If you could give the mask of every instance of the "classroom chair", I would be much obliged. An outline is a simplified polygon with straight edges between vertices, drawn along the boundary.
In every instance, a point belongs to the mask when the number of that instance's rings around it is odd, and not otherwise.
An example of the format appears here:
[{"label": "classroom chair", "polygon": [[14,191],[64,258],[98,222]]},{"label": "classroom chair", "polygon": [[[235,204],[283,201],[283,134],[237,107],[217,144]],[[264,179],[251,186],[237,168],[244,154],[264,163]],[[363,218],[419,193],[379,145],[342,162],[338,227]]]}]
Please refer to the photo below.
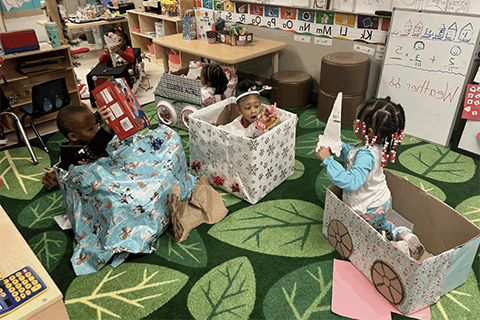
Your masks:
[{"label": "classroom chair", "polygon": [[33,150],[30,144],[27,136],[19,119],[11,107],[9,102],[2,89],[0,87],[0,102],[1,100],[0,107],[1,105],[0,115],[7,115],[11,116],[14,126],[15,131],[17,136],[18,143],[23,139],[31,156],[33,162],[36,166],[39,163]]},{"label": "classroom chair", "polygon": [[58,111],[62,108],[70,103],[70,98],[66,81],[64,77],[62,77],[35,84],[32,88],[32,103],[24,106],[20,107],[20,111],[25,112],[21,119],[22,126],[25,127],[25,117],[30,116],[31,118],[30,123],[33,130],[40,141],[45,151],[49,153],[49,150],[42,139],[40,134],[34,124],[34,120]]}]

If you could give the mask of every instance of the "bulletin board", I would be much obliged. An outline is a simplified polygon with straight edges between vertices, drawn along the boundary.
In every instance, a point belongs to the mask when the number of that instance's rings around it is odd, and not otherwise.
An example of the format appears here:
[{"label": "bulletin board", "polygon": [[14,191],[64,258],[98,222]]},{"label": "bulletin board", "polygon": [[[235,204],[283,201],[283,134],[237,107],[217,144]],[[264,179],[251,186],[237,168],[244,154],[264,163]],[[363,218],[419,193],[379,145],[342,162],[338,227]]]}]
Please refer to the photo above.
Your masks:
[{"label": "bulletin board", "polygon": [[472,68],[475,56],[478,50],[480,23],[480,16],[474,15],[446,13],[437,11],[418,11],[394,8],[384,61],[381,69],[377,93],[377,97],[383,97],[390,96],[393,101],[402,105],[406,115],[406,133],[420,139],[444,146],[449,144],[454,125],[459,115],[459,111],[463,102],[466,85],[473,77]]}]

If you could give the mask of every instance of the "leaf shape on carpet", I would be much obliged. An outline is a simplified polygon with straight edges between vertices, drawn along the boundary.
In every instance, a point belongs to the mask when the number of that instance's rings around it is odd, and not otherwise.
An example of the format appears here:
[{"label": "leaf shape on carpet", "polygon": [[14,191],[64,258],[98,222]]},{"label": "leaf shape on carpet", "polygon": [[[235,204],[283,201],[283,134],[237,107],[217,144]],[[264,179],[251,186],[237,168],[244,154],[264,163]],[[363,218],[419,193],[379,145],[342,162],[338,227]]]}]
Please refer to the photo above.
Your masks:
[{"label": "leaf shape on carpet", "polygon": [[49,154],[43,150],[35,147],[32,147],[40,164],[34,166],[31,156],[26,147],[22,147],[0,151],[0,178],[2,182],[0,187],[0,191],[3,196],[15,199],[28,200],[33,199],[43,187],[41,181],[44,174],[43,167],[51,167],[50,158]]},{"label": "leaf shape on carpet", "polygon": [[332,259],[315,263],[300,268],[286,275],[271,287],[265,297],[263,305],[263,310],[266,319],[300,319],[304,320],[309,319],[341,319],[343,318],[331,312],[333,265]]},{"label": "leaf shape on carpet", "polygon": [[[431,319],[478,319],[478,315],[480,314],[480,299],[479,284],[474,272],[470,270],[469,275],[466,282],[462,285],[442,296],[439,302],[431,306]],[[478,270],[479,265],[474,263],[473,268],[474,269]]]},{"label": "leaf shape on carpet", "polygon": [[44,266],[46,270],[50,272],[54,270],[55,268],[60,262],[65,253],[67,244],[68,242],[67,237],[64,232],[60,231],[48,231],[36,235],[29,239],[28,243],[38,258]]},{"label": "leaf shape on carpet", "polygon": [[472,158],[460,154],[452,151],[449,149],[429,144],[413,147],[401,152],[398,158],[401,164],[412,171],[426,177],[441,181],[450,182],[464,182],[472,178],[475,172],[475,164]]},{"label": "leaf shape on carpet", "polygon": [[318,119],[317,116],[317,109],[315,108],[310,108],[308,109],[307,109],[301,114],[299,118],[298,125],[302,128],[315,128],[322,129],[322,132],[326,125],[326,124]]},{"label": "leaf shape on carpet", "polygon": [[199,280],[192,288],[188,296],[188,308],[192,315],[196,319],[248,319],[254,307],[256,295],[256,282],[254,272],[250,261],[245,257],[239,257],[228,261],[212,269]]},{"label": "leaf shape on carpet", "polygon": [[287,178],[287,180],[295,180],[301,178],[305,172],[305,168],[304,164],[300,161],[296,159],[295,158],[294,170],[294,174]]},{"label": "leaf shape on carpet", "polygon": [[323,209],[319,206],[307,201],[287,199],[282,199],[258,203],[229,214],[222,222],[213,226],[208,233],[219,240],[237,247],[256,252],[289,257],[316,257],[332,252],[333,248],[322,234]]},{"label": "leaf shape on carpet", "polygon": [[57,190],[50,192],[44,196],[39,198],[26,206],[20,213],[18,217],[18,223],[28,228],[38,229],[52,226],[56,224],[56,221],[52,218],[57,215],[65,214],[65,210],[62,205],[63,197],[59,188]]},{"label": "leaf shape on carpet", "polygon": [[475,196],[467,199],[458,205],[455,210],[456,210],[462,214],[475,224],[480,227],[480,196]]},{"label": "leaf shape on carpet", "polygon": [[105,266],[98,272],[78,277],[70,284],[65,297],[65,303],[70,319],[125,319],[134,320],[143,318],[166,303],[176,295],[188,280],[188,276],[178,271],[161,266],[129,262],[114,268],[110,266]]},{"label": "leaf shape on carpet", "polygon": [[187,239],[180,243],[177,242],[172,234],[172,229],[170,229],[158,239],[154,246],[158,250],[154,253],[165,259],[179,264],[195,268],[202,268],[206,266],[207,262],[207,254],[205,246],[201,237],[196,229],[191,230]]}]

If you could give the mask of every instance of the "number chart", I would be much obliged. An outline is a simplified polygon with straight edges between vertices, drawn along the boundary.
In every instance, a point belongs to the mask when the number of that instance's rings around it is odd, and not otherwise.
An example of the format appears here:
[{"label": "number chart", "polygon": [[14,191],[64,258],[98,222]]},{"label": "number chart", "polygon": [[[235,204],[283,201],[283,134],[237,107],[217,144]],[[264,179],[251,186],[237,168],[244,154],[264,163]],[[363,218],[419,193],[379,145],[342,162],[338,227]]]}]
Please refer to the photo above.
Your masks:
[{"label": "number chart", "polygon": [[415,11],[404,9],[394,9],[384,62],[380,74],[377,97],[382,97],[390,96],[394,102],[399,103],[404,107],[406,115],[406,133],[415,137],[443,146],[447,146],[456,120],[459,115],[459,108],[464,99],[465,86],[473,76],[472,72],[474,60],[478,51],[477,45],[480,26],[480,16],[457,14],[428,11]]}]

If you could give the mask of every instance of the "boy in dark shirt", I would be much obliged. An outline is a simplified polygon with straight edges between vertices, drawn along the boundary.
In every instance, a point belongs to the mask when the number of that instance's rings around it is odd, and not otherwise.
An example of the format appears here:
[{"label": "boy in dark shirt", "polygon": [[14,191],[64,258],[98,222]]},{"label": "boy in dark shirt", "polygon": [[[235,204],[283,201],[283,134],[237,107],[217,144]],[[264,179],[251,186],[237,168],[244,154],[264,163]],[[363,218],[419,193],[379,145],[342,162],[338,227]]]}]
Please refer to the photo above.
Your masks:
[{"label": "boy in dark shirt", "polygon": [[57,116],[57,124],[59,131],[70,141],[61,143],[61,162],[59,167],[67,171],[70,165],[79,165],[91,162],[101,157],[108,156],[106,149],[107,145],[115,135],[109,122],[110,112],[108,108],[103,107],[99,109],[98,113],[100,119],[86,107],[82,106],[70,105],[61,109]]}]

